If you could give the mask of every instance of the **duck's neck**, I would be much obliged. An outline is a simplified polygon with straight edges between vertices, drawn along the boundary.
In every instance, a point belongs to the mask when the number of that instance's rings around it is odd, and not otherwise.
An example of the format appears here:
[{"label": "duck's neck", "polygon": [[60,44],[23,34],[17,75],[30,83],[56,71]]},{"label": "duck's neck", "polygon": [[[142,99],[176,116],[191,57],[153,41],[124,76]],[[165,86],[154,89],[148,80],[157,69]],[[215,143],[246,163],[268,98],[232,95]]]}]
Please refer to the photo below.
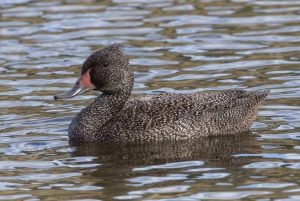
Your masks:
[{"label": "duck's neck", "polygon": [[108,93],[104,93],[99,96],[88,106],[82,110],[79,114],[75,116],[70,125],[69,130],[69,139],[72,141],[93,141],[102,136],[98,136],[102,127],[123,108],[130,95],[130,91],[126,92],[114,93],[112,94]]}]

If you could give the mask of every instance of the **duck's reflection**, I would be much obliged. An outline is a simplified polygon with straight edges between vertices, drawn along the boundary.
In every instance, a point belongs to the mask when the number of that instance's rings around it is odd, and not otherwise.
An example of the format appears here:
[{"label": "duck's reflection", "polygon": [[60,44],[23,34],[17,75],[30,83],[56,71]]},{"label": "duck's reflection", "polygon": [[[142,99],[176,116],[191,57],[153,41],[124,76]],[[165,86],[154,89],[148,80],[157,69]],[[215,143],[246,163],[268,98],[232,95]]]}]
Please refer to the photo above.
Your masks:
[{"label": "duck's reflection", "polygon": [[[147,144],[86,144],[74,145],[76,149],[73,156],[92,156],[97,157],[93,162],[101,164],[98,168],[87,172],[84,175],[89,181],[94,180],[95,184],[103,188],[101,192],[104,197],[109,197],[123,195],[129,195],[137,189],[143,188],[147,189],[149,184],[153,187],[161,186],[159,183],[175,182],[180,185],[188,185],[184,181],[199,177],[205,171],[217,171],[221,169],[221,173],[216,175],[219,177],[225,174],[235,177],[241,174],[240,171],[244,165],[250,163],[251,157],[235,157],[234,154],[255,153],[259,152],[259,146],[256,140],[255,136],[248,134],[235,136],[226,136],[203,138],[197,140],[180,142],[149,143]],[[207,182],[207,178],[198,182]],[[217,181],[214,174],[213,182]],[[209,178],[210,175],[203,175]],[[126,197],[131,199],[133,197]]]},{"label": "duck's reflection", "polygon": [[259,149],[255,136],[248,133],[249,134],[227,136],[211,137],[202,138],[197,140],[190,141],[172,142],[137,144],[101,144],[97,143],[71,144],[77,148],[73,156],[94,156],[98,158],[96,161],[104,165],[110,165],[131,171],[132,167],[155,165],[173,162],[200,160],[215,167],[230,168],[239,168],[246,163],[247,157],[235,157],[234,154],[251,153],[257,153]]}]

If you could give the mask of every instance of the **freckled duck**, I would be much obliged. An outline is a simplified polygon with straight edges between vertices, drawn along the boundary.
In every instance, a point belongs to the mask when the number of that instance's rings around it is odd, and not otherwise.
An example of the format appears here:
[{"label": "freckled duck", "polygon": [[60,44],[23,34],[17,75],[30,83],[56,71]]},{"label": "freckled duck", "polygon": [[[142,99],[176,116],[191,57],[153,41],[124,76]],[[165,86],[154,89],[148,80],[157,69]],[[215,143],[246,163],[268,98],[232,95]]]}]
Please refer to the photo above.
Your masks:
[{"label": "freckled duck", "polygon": [[250,127],[254,122],[259,105],[265,100],[269,93],[269,90],[247,92],[239,89],[207,92],[196,93],[192,94],[180,94],[166,93],[154,95],[146,95],[134,98],[130,97],[134,81],[133,74],[129,61],[118,44],[114,44],[92,54],[87,58],[83,64],[80,77],[70,91],[57,95],[53,98],[58,99],[70,98],[89,90],[97,90],[103,92],[94,101],[74,117],[69,127],[69,141],[74,142],[141,142],[175,140],[195,139],[197,137],[234,134],[248,131]]}]

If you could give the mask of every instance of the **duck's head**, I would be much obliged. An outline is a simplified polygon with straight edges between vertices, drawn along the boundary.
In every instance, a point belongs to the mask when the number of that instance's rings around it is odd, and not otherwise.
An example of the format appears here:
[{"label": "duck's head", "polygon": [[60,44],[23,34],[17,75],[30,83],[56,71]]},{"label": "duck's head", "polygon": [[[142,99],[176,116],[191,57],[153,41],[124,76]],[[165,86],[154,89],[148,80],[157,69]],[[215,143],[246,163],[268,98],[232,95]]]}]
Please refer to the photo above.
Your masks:
[{"label": "duck's head", "polygon": [[131,67],[130,67],[128,58],[124,54],[119,44],[115,44],[95,52],[88,57],[85,61],[82,66],[81,73],[73,88],[69,91],[54,96],[54,99],[62,99],[71,98],[75,96],[90,90],[97,90],[102,92],[106,94],[119,94],[130,93],[133,83],[133,73]]}]

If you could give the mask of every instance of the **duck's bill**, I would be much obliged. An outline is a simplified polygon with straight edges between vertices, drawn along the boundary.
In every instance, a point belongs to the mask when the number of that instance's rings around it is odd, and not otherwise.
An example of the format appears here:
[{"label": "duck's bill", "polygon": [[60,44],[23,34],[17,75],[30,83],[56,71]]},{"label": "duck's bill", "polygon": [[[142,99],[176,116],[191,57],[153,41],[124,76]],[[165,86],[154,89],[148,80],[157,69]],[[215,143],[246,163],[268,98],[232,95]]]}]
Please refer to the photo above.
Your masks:
[{"label": "duck's bill", "polygon": [[55,100],[60,99],[66,99],[74,97],[87,91],[95,89],[95,86],[91,83],[90,78],[90,68],[89,70],[80,76],[76,82],[73,88],[70,90],[66,92],[59,94],[55,95],[54,98]]},{"label": "duck's bill", "polygon": [[80,86],[74,86],[71,90],[64,92],[60,94],[55,95],[54,98],[55,100],[62,99],[67,99],[72,98],[87,91],[94,89],[92,88],[88,88]]}]

